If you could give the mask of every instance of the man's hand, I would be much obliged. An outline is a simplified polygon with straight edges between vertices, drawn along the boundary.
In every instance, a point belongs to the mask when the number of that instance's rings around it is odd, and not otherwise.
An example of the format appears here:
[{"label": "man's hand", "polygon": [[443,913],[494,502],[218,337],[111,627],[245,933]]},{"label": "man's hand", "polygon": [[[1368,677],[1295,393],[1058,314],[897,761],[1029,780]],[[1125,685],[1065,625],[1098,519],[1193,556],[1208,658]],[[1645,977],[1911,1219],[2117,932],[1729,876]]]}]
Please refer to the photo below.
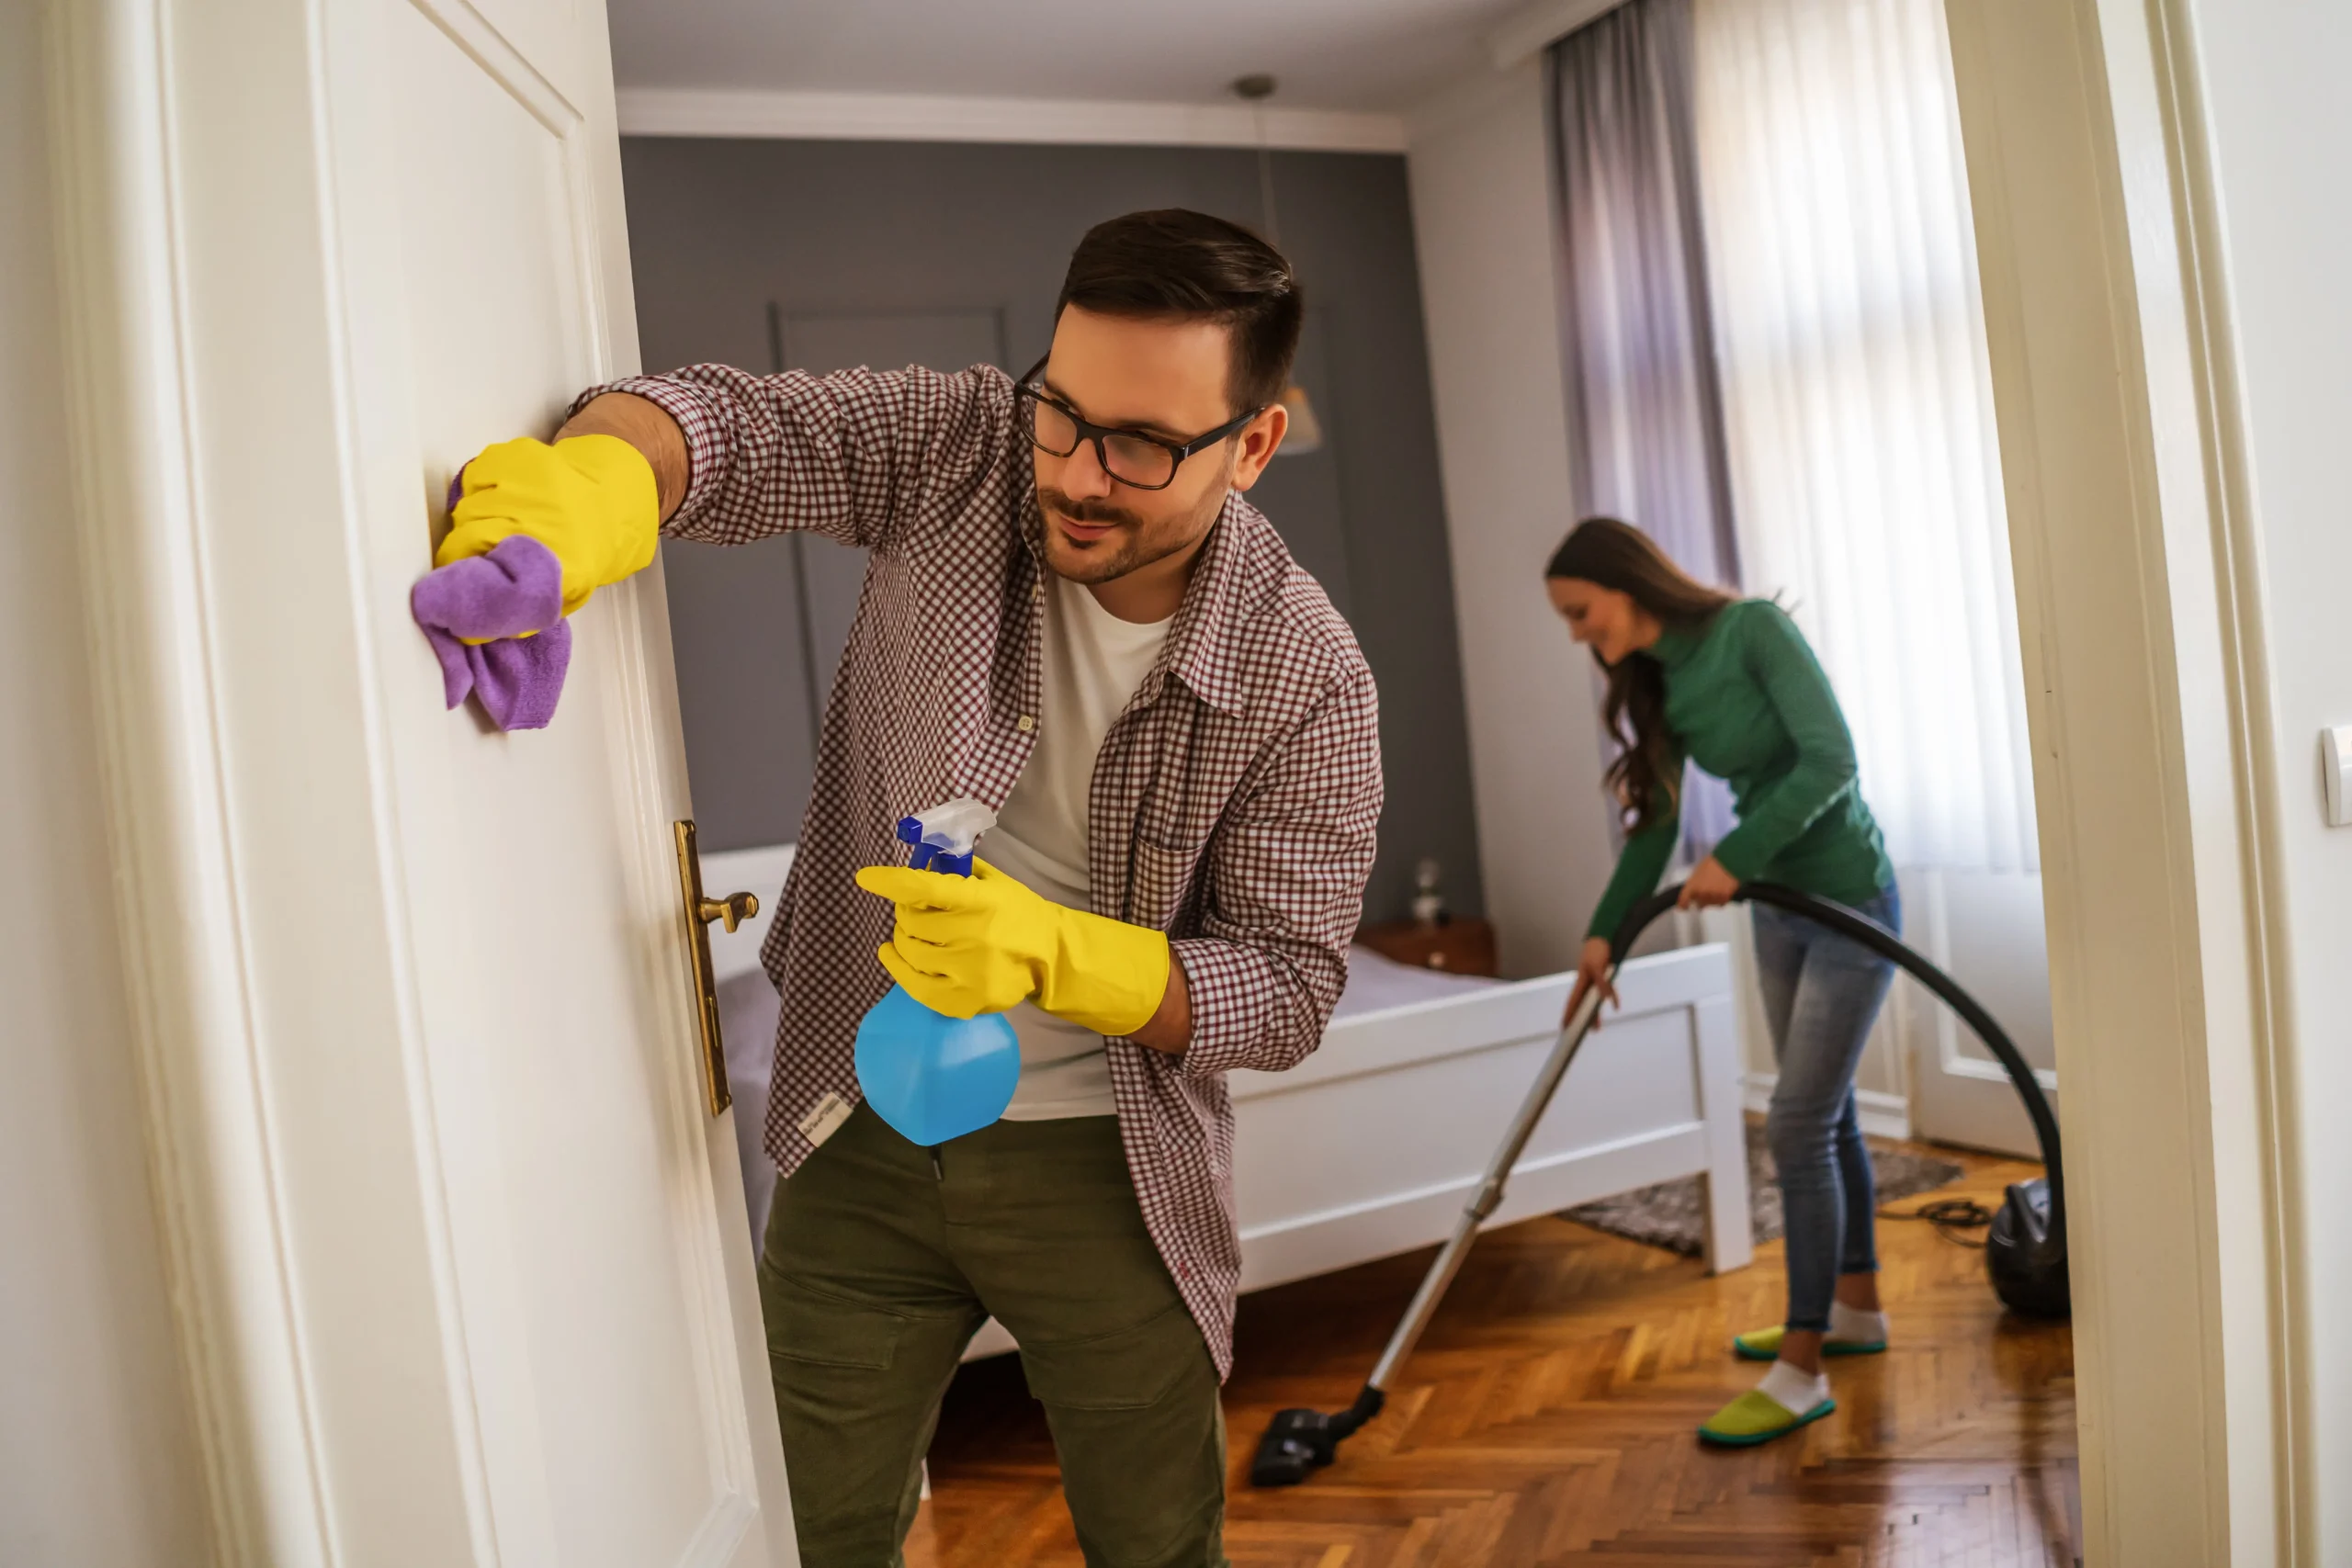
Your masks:
[{"label": "man's hand", "polygon": [[1683,909],[1713,908],[1728,904],[1742,885],[1711,854],[1694,869],[1686,881],[1678,901],[1678,908]]},{"label": "man's hand", "polygon": [[514,535],[527,536],[547,547],[561,567],[561,612],[568,615],[583,604],[595,589],[619,581],[651,563],[658,536],[658,491],[651,468],[632,446],[611,435],[592,434],[563,439],[551,446],[527,437],[487,447],[465,466],[461,475],[462,494],[452,508],[450,532],[435,554],[436,568],[484,554]]},{"label": "man's hand", "polygon": [[858,886],[898,906],[893,939],[876,955],[896,982],[934,1011],[961,1018],[999,1011],[1033,998],[1043,1010],[1108,1036],[1132,1037],[1160,1021],[1174,984],[1172,953],[1164,932],[1110,919],[1051,902],[982,860],[969,878],[902,867],[867,867],[855,874]]}]

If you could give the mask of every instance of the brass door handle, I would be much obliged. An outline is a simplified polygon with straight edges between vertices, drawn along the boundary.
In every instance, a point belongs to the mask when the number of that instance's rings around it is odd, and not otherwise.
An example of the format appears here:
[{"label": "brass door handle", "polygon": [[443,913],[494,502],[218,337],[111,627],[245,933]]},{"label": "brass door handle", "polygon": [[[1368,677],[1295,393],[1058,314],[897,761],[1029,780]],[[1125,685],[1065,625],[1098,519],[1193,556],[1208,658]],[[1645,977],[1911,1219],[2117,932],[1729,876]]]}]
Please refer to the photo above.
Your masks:
[{"label": "brass door handle", "polygon": [[714,1117],[731,1106],[714,969],[709,950],[707,926],[720,920],[730,934],[759,912],[759,900],[750,892],[737,892],[717,900],[704,895],[694,820],[686,819],[673,823],[683,906],[687,917],[690,976],[697,999],[708,1111]]},{"label": "brass door handle", "polygon": [[[722,900],[703,897],[698,899],[695,911],[700,923],[706,926],[714,921],[723,921],[726,931],[730,934],[737,931],[741,923],[756,916],[760,907],[756,897],[748,892],[739,892],[728,896]],[[687,822],[686,826],[691,832],[692,824]]]}]

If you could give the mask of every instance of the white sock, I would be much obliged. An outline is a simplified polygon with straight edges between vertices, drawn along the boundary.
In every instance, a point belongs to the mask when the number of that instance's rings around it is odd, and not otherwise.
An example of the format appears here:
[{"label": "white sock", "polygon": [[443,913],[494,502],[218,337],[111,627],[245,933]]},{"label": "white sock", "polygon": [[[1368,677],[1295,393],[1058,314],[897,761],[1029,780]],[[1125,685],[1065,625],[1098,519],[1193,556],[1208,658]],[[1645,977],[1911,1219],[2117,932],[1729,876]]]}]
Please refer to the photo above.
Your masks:
[{"label": "white sock", "polygon": [[1884,1311],[1864,1311],[1833,1301],[1826,1335],[1827,1339],[1840,1342],[1863,1344],[1883,1343],[1888,1339],[1889,1321]]},{"label": "white sock", "polygon": [[1758,1391],[1794,1416],[1806,1415],[1829,1398],[1829,1383],[1826,1374],[1805,1372],[1784,1360],[1776,1359],[1758,1386]]}]

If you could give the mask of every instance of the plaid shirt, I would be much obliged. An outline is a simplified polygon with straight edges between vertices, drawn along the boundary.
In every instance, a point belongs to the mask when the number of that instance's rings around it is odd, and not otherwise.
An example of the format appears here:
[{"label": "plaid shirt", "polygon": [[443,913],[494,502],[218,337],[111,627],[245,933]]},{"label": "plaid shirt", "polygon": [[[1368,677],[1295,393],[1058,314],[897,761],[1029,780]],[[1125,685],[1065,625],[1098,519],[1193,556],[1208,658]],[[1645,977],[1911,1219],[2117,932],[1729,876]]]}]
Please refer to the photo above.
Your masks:
[{"label": "plaid shirt", "polygon": [[[783,998],[764,1145],[788,1176],[860,1098],[852,1065],[854,1030],[888,985],[872,953],[890,936],[892,910],[852,885],[858,867],[904,861],[892,831],[900,816],[967,794],[1001,808],[1035,747],[1042,706],[1045,590],[1029,441],[1017,425],[1012,379],[998,371],[752,375],[718,366],[612,384],[662,405],[686,433],[692,480],[665,533],[714,544],[741,544],[790,529],[811,529],[869,550],[869,567],[827,710],[800,846],[762,956]],[[1222,1372],[1228,1371],[1239,1264],[1227,1072],[1288,1069],[1315,1049],[1342,986],[1383,800],[1374,681],[1348,627],[1260,513],[1234,494],[1208,538],[1160,657],[1102,742],[1089,795],[1091,906],[1097,914],[1167,931],[1188,983],[1194,1034],[1181,1057],[1114,1038],[1106,1048],[1127,1162],[1147,1224]]]}]

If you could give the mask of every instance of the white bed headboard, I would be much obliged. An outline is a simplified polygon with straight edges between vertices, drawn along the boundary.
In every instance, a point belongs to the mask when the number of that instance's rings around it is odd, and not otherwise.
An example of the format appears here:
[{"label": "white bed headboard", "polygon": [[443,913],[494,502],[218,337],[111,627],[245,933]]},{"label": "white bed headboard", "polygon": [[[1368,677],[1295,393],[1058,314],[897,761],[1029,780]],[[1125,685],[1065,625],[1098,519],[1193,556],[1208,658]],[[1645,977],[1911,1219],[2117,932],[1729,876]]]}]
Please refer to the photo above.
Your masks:
[{"label": "white bed headboard", "polygon": [[719,923],[708,928],[715,979],[720,983],[760,967],[759,950],[767,931],[797,847],[790,843],[700,854],[701,872],[706,896],[718,898],[738,891],[751,891],[759,898],[759,913],[729,934]]}]

